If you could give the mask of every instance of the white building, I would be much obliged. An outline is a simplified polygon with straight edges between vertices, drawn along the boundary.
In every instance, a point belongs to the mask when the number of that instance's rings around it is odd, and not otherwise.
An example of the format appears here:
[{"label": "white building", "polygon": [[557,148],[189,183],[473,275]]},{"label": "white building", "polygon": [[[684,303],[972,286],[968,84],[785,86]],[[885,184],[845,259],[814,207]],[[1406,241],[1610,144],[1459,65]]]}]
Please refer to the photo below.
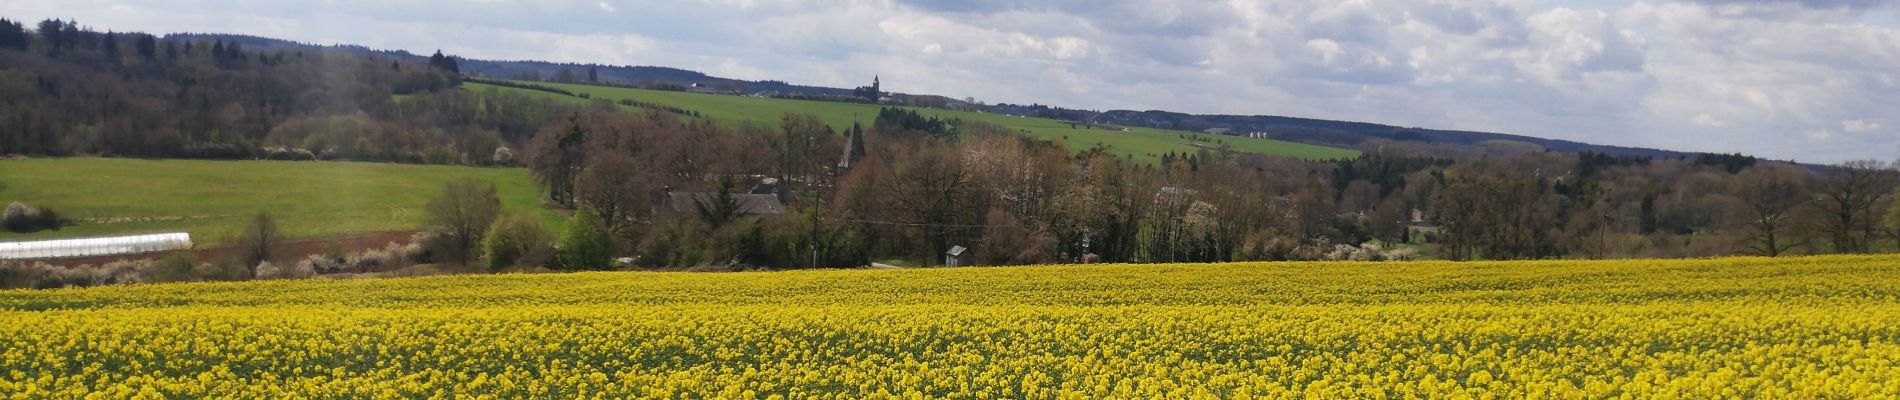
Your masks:
[{"label": "white building", "polygon": [[25,260],[127,255],[189,249],[193,246],[188,233],[162,233],[156,234],[125,236],[64,239],[14,242],[0,242],[0,260]]}]

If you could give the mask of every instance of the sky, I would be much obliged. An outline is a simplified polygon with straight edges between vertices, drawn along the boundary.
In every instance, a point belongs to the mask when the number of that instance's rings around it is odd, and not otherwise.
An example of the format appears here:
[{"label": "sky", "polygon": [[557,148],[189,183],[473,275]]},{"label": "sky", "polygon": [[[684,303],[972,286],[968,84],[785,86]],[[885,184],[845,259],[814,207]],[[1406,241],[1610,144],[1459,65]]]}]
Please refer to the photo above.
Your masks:
[{"label": "sky", "polygon": [[225,1],[0,0],[0,16],[18,20],[73,19],[98,30],[239,33],[323,44],[353,44],[427,54],[437,50],[469,58],[663,66],[695,70],[723,77],[839,87],[865,86],[875,74],[887,91],[973,97],[984,102],[1037,103],[1085,109],[1122,109],[1325,118],[1418,127],[1500,132],[1614,145],[1746,154],[1811,163],[1900,158],[1900,0],[1549,0],[1032,1],[552,0],[411,1],[401,0]]}]

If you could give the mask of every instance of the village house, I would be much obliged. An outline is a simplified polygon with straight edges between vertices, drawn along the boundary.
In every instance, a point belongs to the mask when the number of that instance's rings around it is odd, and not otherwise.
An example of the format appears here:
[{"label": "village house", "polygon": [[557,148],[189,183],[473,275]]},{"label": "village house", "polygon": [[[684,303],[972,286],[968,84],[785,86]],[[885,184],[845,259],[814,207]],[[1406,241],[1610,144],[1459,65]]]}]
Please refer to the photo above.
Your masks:
[{"label": "village house", "polygon": [[[654,210],[656,218],[674,218],[680,216],[696,216],[698,204],[716,201],[718,194],[710,192],[675,192],[667,188],[657,197]],[[787,213],[785,205],[776,194],[731,193],[733,201],[737,206],[738,214],[744,216],[755,216],[778,215]]]}]

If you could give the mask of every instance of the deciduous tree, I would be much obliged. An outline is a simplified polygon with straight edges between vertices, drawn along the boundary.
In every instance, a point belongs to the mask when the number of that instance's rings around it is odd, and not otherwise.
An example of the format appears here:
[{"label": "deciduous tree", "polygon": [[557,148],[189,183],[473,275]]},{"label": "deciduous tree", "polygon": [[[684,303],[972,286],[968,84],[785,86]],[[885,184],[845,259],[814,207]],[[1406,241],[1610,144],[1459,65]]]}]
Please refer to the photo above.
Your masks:
[{"label": "deciduous tree", "polygon": [[583,207],[576,211],[567,222],[566,226],[558,241],[557,248],[558,259],[561,267],[568,270],[601,269],[608,267],[614,251],[613,242],[603,227],[599,215],[589,208]]},{"label": "deciduous tree", "polygon": [[533,215],[525,213],[515,213],[499,219],[489,228],[483,244],[485,261],[491,270],[496,271],[519,266],[533,267],[548,266],[553,259],[553,246],[554,238]]},{"label": "deciduous tree", "polygon": [[1740,224],[1746,228],[1747,238],[1742,250],[1751,254],[1773,257],[1783,255],[1797,245],[1790,235],[1791,215],[1796,209],[1813,200],[1803,173],[1790,167],[1763,165],[1757,165],[1741,171],[1737,176],[1734,192],[1744,206],[1743,212],[1734,214],[1743,219]]},{"label": "deciduous tree", "polygon": [[277,224],[270,213],[257,213],[250,223],[246,225],[244,233],[240,236],[237,247],[239,251],[238,260],[251,276],[255,276],[257,266],[275,256],[275,250],[281,240]]},{"label": "deciduous tree", "polygon": [[1820,177],[1816,183],[1820,199],[1814,203],[1824,216],[1816,222],[1821,231],[1825,233],[1835,251],[1843,253],[1866,253],[1872,251],[1879,236],[1879,211],[1876,206],[1894,192],[1896,183],[1900,183],[1900,175],[1884,162],[1869,160],[1845,162]]},{"label": "deciduous tree", "polygon": [[480,245],[487,230],[501,214],[501,204],[494,187],[473,179],[446,182],[440,195],[427,204],[429,224],[441,235],[441,248],[437,249],[444,260],[465,265],[480,255]]}]

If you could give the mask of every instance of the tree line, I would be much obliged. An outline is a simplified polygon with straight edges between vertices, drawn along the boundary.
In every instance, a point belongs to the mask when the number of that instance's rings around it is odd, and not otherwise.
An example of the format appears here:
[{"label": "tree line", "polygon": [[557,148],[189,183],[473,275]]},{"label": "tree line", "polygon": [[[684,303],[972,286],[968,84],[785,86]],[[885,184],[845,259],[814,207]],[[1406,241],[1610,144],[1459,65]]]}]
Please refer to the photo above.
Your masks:
[{"label": "tree line", "polygon": [[142,33],[96,32],[71,21],[46,20],[31,29],[18,22],[0,19],[0,127],[0,154],[67,155],[225,159],[306,158],[422,163],[491,164],[499,149],[517,147],[542,126],[583,107],[513,93],[458,90],[461,78],[454,60],[438,53],[425,63],[360,56],[340,51],[250,51],[236,42],[173,40]]},{"label": "tree line", "polygon": [[[1321,162],[1213,151],[1165,156],[1159,164],[1139,164],[1100,148],[1077,152],[1054,143],[1026,138],[998,126],[954,120],[955,129],[937,130],[904,112],[886,112],[873,125],[836,130],[807,115],[785,115],[777,129],[727,129],[662,113],[580,113],[538,132],[528,150],[527,165],[555,203],[598,212],[618,251],[649,266],[732,265],[795,267],[851,266],[886,259],[940,265],[951,247],[967,247],[964,264],[1023,264],[1079,262],[1185,262],[1245,260],[1402,259],[1426,255],[1449,259],[1537,259],[1861,253],[1900,250],[1900,211],[1892,202],[1900,175],[1891,164],[1863,160],[1820,169],[1727,154],[1665,159],[1536,151],[1516,155],[1458,159],[1421,156],[1395,144],[1352,160]],[[735,193],[766,193],[782,201],[784,212],[764,214],[735,213]],[[696,212],[668,210],[661,195],[694,192]],[[865,143],[863,159],[841,166],[853,132]]]}]

